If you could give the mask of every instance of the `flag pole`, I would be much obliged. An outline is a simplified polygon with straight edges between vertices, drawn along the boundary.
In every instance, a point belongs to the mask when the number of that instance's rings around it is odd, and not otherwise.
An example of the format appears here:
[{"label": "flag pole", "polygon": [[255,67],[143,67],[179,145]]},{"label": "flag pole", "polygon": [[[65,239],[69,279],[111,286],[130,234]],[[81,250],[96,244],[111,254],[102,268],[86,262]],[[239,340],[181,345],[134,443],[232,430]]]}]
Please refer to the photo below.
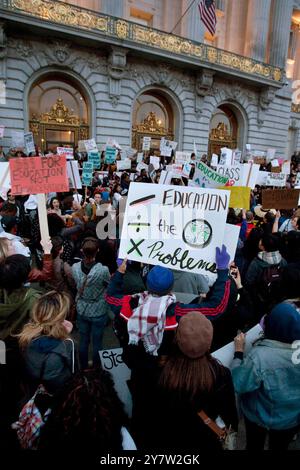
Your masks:
[{"label": "flag pole", "polygon": [[169,33],[172,34],[173,32],[181,21],[186,14],[190,9],[195,2],[195,0],[193,0],[189,6],[182,15],[176,24],[173,28],[171,32]]}]

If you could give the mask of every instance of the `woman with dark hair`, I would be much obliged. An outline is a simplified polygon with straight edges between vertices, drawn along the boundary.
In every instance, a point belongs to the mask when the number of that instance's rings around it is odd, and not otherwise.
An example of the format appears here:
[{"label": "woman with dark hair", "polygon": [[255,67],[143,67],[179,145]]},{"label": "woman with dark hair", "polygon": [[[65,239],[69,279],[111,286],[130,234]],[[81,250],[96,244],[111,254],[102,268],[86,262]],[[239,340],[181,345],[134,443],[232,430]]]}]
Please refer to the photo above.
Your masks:
[{"label": "woman with dark hair", "polygon": [[41,433],[39,450],[57,451],[63,453],[70,452],[70,456],[78,452],[90,453],[99,455],[109,452],[118,453],[123,450],[136,450],[135,445],[127,429],[128,419],[123,409],[123,405],[117,395],[110,374],[100,369],[88,370],[77,373],[68,383],[57,397],[48,420]]},{"label": "woman with dark hair", "polygon": [[209,418],[214,421],[219,417],[225,424],[227,428],[231,427],[237,431],[238,420],[233,386],[230,371],[211,356],[209,352],[213,337],[213,327],[211,322],[203,315],[196,312],[191,312],[181,318],[176,334],[173,354],[165,360],[158,380],[158,385],[151,399],[145,400],[147,404],[147,416],[144,446],[157,450],[161,449],[170,450],[196,449],[201,450],[222,450],[221,444],[217,436],[202,419]]},{"label": "woman with dark hair", "polygon": [[49,204],[50,209],[49,209],[48,213],[54,213],[60,216],[60,217],[62,216],[61,205],[61,204],[58,198],[56,197],[52,197]]}]

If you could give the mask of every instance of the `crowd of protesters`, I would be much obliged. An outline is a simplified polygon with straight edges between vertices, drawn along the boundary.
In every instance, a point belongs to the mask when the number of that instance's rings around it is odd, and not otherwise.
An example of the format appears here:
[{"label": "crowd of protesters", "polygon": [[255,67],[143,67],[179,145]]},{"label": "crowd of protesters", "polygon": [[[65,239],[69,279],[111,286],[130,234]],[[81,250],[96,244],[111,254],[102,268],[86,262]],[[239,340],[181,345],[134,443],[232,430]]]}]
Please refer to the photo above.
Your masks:
[{"label": "crowd of protesters", "polygon": [[[100,170],[94,172],[91,186],[83,190],[47,195],[48,221],[50,240],[41,240],[36,196],[13,196],[10,190],[1,191],[0,210],[0,337],[6,347],[6,365],[0,365],[0,442],[8,448],[73,451],[83,449],[97,453],[127,450],[222,450],[222,444],[216,430],[206,423],[223,423],[227,430],[237,431],[243,416],[246,428],[246,445],[249,450],[263,450],[269,433],[269,449],[287,449],[300,428],[300,361],[293,359],[295,341],[300,341],[300,208],[279,212],[277,208],[263,209],[260,185],[251,191],[250,210],[232,208],[228,210],[227,222],[241,227],[235,260],[231,260],[224,245],[216,250],[217,281],[211,286],[205,276],[118,259],[122,214],[119,207],[125,200],[132,181],[156,184],[162,170],[174,157],[161,158],[161,169],[137,171],[136,156],[132,157],[132,171],[116,174],[116,164],[106,165],[103,152]],[[133,406],[130,420],[115,390],[111,376],[102,370],[98,352],[103,348],[104,328],[112,328],[123,350],[123,360],[132,372],[129,384]],[[210,354],[235,339],[235,352],[230,370]],[[265,333],[245,356],[245,334],[259,322]],[[286,187],[293,188],[300,170],[300,153],[293,155]],[[5,155],[1,150],[1,161],[26,157],[25,152],[12,150]],[[97,226],[101,223],[108,226],[107,236],[99,239]],[[74,156],[81,166],[88,156],[76,148]],[[171,184],[188,185],[188,178],[173,178]],[[190,294],[190,302],[180,301],[183,294]],[[111,220],[117,229],[111,233],[109,228]],[[208,163],[207,155],[203,155],[202,161]],[[149,157],[144,157],[144,163],[149,164]],[[192,153],[191,164],[197,158]]]}]

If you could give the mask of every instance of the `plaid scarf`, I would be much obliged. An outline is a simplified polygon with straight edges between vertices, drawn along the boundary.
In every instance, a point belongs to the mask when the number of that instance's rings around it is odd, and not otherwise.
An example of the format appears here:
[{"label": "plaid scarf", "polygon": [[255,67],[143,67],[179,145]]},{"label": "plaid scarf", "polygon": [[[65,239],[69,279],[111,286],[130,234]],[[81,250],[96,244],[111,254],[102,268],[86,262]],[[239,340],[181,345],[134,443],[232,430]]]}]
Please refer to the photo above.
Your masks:
[{"label": "plaid scarf", "polygon": [[131,297],[138,298],[138,307],[133,310],[132,314],[128,320],[128,324],[129,344],[137,345],[141,339],[146,351],[150,354],[156,356],[158,355],[158,350],[162,342],[166,321],[166,311],[171,304],[176,302],[176,298],[174,294],[169,294],[165,296],[154,296],[146,291]]},{"label": "plaid scarf", "polygon": [[282,259],[282,257],[279,251],[269,252],[264,252],[266,251],[258,253],[258,258],[270,265],[276,265],[281,263]]},{"label": "plaid scarf", "polygon": [[39,385],[38,389],[34,395],[24,406],[19,416],[19,421],[14,422],[11,426],[17,433],[18,439],[22,448],[27,449],[36,450],[37,448],[41,429],[44,425],[51,411],[50,409],[47,410],[43,417],[38,408],[35,404],[35,399],[38,394],[47,394],[47,393],[43,385]]}]

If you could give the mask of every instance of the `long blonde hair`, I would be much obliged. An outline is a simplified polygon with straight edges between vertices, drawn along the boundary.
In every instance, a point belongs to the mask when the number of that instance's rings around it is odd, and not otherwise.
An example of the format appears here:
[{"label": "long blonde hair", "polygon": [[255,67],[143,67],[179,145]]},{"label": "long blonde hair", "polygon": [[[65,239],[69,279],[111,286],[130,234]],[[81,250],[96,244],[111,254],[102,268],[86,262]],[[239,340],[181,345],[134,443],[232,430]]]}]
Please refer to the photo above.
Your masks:
[{"label": "long blonde hair", "polygon": [[67,338],[69,335],[66,328],[63,323],[70,309],[70,300],[68,295],[64,292],[50,291],[39,298],[35,303],[32,310],[32,319],[29,323],[25,325],[21,333],[18,335],[19,339],[20,348],[26,348],[32,340],[40,336],[49,336],[54,338],[63,340]]}]

